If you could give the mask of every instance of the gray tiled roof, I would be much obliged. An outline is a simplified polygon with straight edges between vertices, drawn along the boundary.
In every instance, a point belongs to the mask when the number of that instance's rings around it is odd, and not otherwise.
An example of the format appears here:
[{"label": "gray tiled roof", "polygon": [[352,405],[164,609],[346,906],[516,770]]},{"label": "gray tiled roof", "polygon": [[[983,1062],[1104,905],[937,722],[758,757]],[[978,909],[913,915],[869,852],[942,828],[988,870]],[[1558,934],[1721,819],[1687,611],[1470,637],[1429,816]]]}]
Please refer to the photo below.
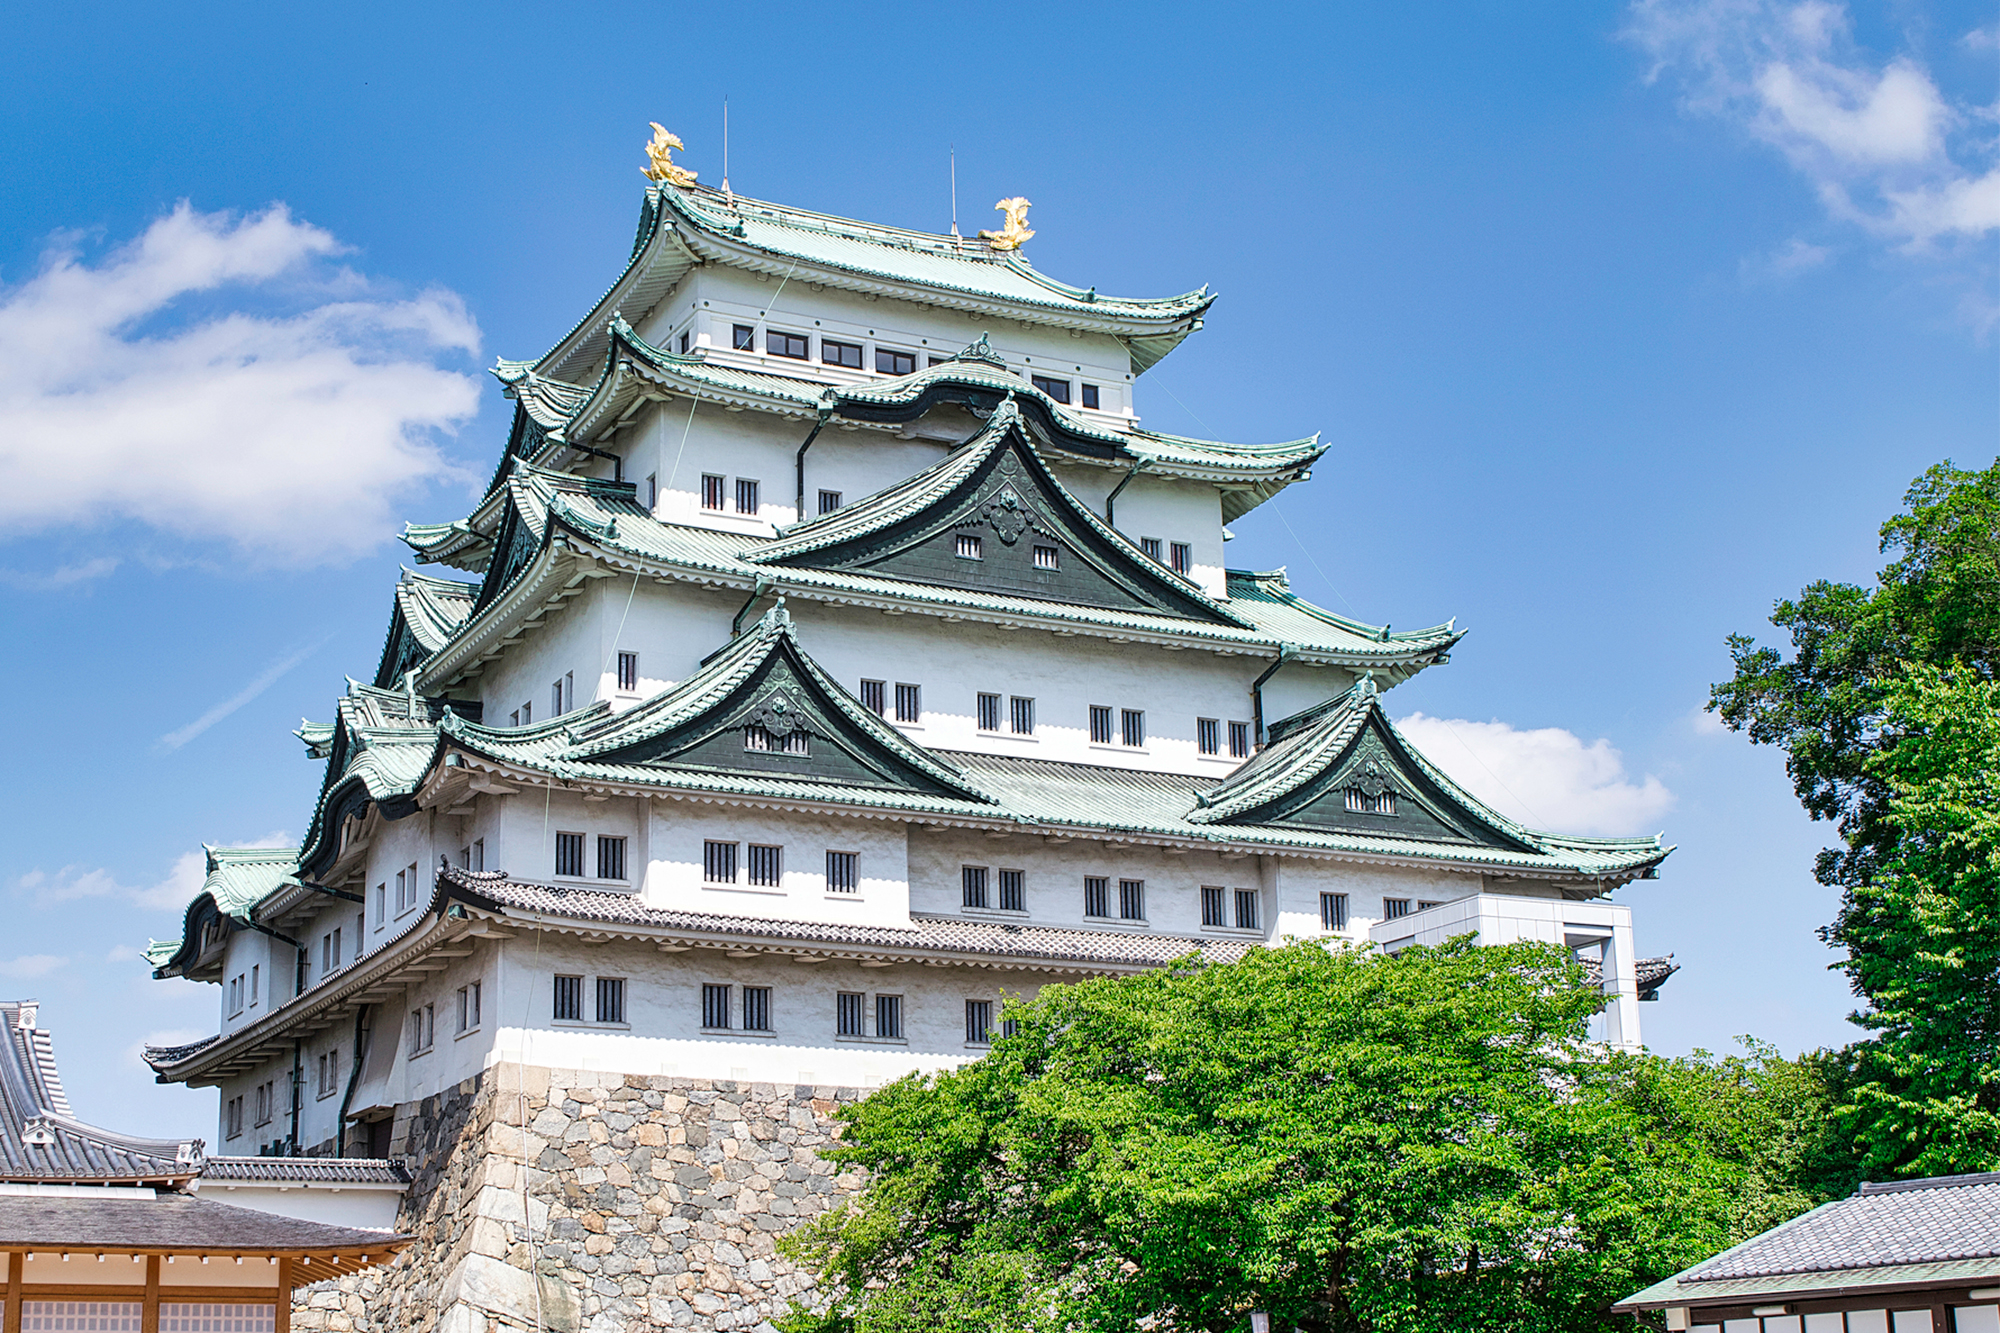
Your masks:
[{"label": "gray tiled roof", "polygon": [[209,1157],[200,1173],[202,1182],[260,1182],[300,1184],[406,1185],[411,1178],[399,1160],[317,1157]]},{"label": "gray tiled roof", "polygon": [[0,1180],[19,1182],[97,1183],[179,1181],[195,1176],[201,1167],[202,1141],[141,1138],[98,1128],[74,1118],[57,1072],[49,1032],[36,1026],[33,1002],[0,1002],[0,1135]]},{"label": "gray tiled roof", "polygon": [[0,1195],[0,1248],[33,1246],[38,1249],[90,1248],[261,1253],[280,1251],[341,1252],[362,1251],[383,1259],[411,1238],[388,1233],[337,1227],[201,1199],[192,1195],[167,1193],[151,1199],[126,1196],[100,1198],[36,1195]]},{"label": "gray tiled roof", "polygon": [[2000,1256],[2000,1173],[1988,1173],[1865,1186],[1855,1195],[1826,1205],[1732,1249],[1681,1276],[1682,1285],[1717,1280],[1937,1262]]}]

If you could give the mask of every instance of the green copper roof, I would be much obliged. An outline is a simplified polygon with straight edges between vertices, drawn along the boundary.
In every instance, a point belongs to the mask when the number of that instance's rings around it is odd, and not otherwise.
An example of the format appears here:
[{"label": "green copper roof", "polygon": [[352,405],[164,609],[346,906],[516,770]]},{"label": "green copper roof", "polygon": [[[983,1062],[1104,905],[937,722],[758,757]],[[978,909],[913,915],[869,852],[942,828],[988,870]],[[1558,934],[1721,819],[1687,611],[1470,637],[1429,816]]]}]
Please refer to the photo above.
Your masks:
[{"label": "green copper roof", "polygon": [[373,687],[349,679],[347,693],[339,701],[333,735],[326,744],[328,770],[298,859],[310,874],[318,876],[338,852],[337,835],[342,820],[372,804],[392,806],[408,800],[426,771],[437,734],[437,724],[449,706],[476,710],[477,704],[448,702],[398,690]]},{"label": "green copper roof", "polygon": [[171,941],[151,941],[142,954],[157,973],[172,967],[176,973],[193,962],[193,952],[186,944],[200,939],[203,924],[212,917],[245,921],[252,907],[271,893],[297,880],[300,850],[293,847],[271,848],[222,848],[205,845],[206,873],[202,888],[185,909],[183,935]]},{"label": "green copper roof", "polygon": [[396,603],[413,636],[428,651],[434,651],[445,643],[470,614],[478,588],[476,584],[425,576],[405,569],[396,589]]},{"label": "green copper roof", "polygon": [[418,559],[427,563],[441,563],[476,573],[485,571],[491,556],[491,536],[476,531],[469,521],[461,519],[439,524],[407,524],[401,538],[411,549]]}]

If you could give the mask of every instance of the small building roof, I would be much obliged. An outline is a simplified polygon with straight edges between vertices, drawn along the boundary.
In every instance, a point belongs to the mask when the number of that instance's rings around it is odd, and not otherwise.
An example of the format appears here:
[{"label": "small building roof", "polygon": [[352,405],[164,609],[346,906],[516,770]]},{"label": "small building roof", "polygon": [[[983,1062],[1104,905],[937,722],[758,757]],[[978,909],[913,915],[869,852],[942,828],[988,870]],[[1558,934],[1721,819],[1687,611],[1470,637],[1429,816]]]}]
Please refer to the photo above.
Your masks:
[{"label": "small building roof", "polygon": [[155,977],[182,976],[210,981],[216,977],[208,974],[222,965],[223,943],[228,933],[247,919],[248,910],[280,886],[294,881],[298,872],[298,848],[224,848],[204,845],[207,869],[203,887],[184,911],[182,935],[178,939],[150,942],[143,954],[155,969]]},{"label": "small building roof", "polygon": [[164,1193],[152,1198],[108,1194],[101,1198],[40,1194],[0,1195],[0,1249],[48,1251],[89,1250],[148,1253],[342,1256],[343,1271],[388,1260],[414,1237],[324,1224],[175,1193]]},{"label": "small building roof", "polygon": [[2000,1172],[1862,1184],[1854,1195],[1824,1205],[1626,1298],[1611,1308],[1628,1312],[1677,1305],[1742,1303],[1767,1295],[1804,1299],[1816,1292],[1952,1284],[2000,1277]]},{"label": "small building roof", "polygon": [[[260,1156],[252,1157],[207,1157],[200,1175],[201,1182],[264,1183],[287,1185],[336,1185],[405,1187],[412,1178],[401,1160],[333,1157],[294,1157]],[[147,1048],[151,1054],[190,1048]]]}]

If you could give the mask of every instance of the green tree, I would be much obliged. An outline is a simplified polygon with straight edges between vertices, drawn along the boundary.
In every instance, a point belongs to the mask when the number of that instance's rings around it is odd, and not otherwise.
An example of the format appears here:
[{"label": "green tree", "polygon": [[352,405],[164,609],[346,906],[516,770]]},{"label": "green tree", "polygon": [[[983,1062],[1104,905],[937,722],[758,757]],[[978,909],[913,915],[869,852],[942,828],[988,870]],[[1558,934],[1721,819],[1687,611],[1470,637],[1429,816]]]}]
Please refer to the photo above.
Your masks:
[{"label": "green tree", "polygon": [[1562,950],[1531,943],[1480,949],[1467,940],[1392,956],[1304,941],[1218,966],[1191,959],[1149,974],[1051,987],[1008,1013],[1019,1025],[986,1059],[948,1074],[902,1079],[847,1110],[842,1161],[868,1169],[872,1182],[860,1199],[786,1239],[783,1248],[821,1278],[814,1305],[781,1322],[792,1333],[1038,1333],[1065,1330],[1243,1330],[1249,1309],[1271,1310],[1277,1327],[1326,1333],[1630,1328],[1602,1313],[1608,1303],[1816,1200],[1758,1175],[1773,1127],[1744,1108],[1774,1056],[1729,1063],[1606,1055],[1585,1037],[1600,995]]},{"label": "green tree", "polygon": [[1846,1112],[1869,1169],[1916,1176],[2000,1169],[2000,685],[1969,669],[1912,664],[1886,695],[1884,732],[1895,740],[1869,760],[1870,774],[1891,792],[1884,821],[1895,833],[1894,851],[1868,883],[1856,887],[1844,916],[1844,936],[1852,951],[1846,968],[1869,1004],[1856,1020],[1879,1035],[1854,1049],[1858,1083]]}]

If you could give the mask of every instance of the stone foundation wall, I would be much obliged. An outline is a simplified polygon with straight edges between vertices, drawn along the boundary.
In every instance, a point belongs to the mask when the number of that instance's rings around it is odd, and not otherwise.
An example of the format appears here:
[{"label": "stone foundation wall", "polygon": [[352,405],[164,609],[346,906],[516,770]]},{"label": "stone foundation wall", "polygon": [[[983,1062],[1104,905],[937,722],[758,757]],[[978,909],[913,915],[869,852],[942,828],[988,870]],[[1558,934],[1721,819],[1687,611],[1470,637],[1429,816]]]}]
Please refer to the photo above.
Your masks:
[{"label": "stone foundation wall", "polygon": [[861,1091],[638,1076],[502,1065],[443,1094],[398,1109],[391,1153],[406,1156],[414,1177],[397,1225],[418,1239],[388,1267],[299,1290],[294,1303],[294,1329],[366,1333],[476,1333],[544,1329],[552,1333],[616,1333],[647,1329],[764,1330],[811,1281],[775,1255],[775,1237],[860,1189],[861,1175],[839,1172],[818,1154],[836,1138],[834,1111]]}]

